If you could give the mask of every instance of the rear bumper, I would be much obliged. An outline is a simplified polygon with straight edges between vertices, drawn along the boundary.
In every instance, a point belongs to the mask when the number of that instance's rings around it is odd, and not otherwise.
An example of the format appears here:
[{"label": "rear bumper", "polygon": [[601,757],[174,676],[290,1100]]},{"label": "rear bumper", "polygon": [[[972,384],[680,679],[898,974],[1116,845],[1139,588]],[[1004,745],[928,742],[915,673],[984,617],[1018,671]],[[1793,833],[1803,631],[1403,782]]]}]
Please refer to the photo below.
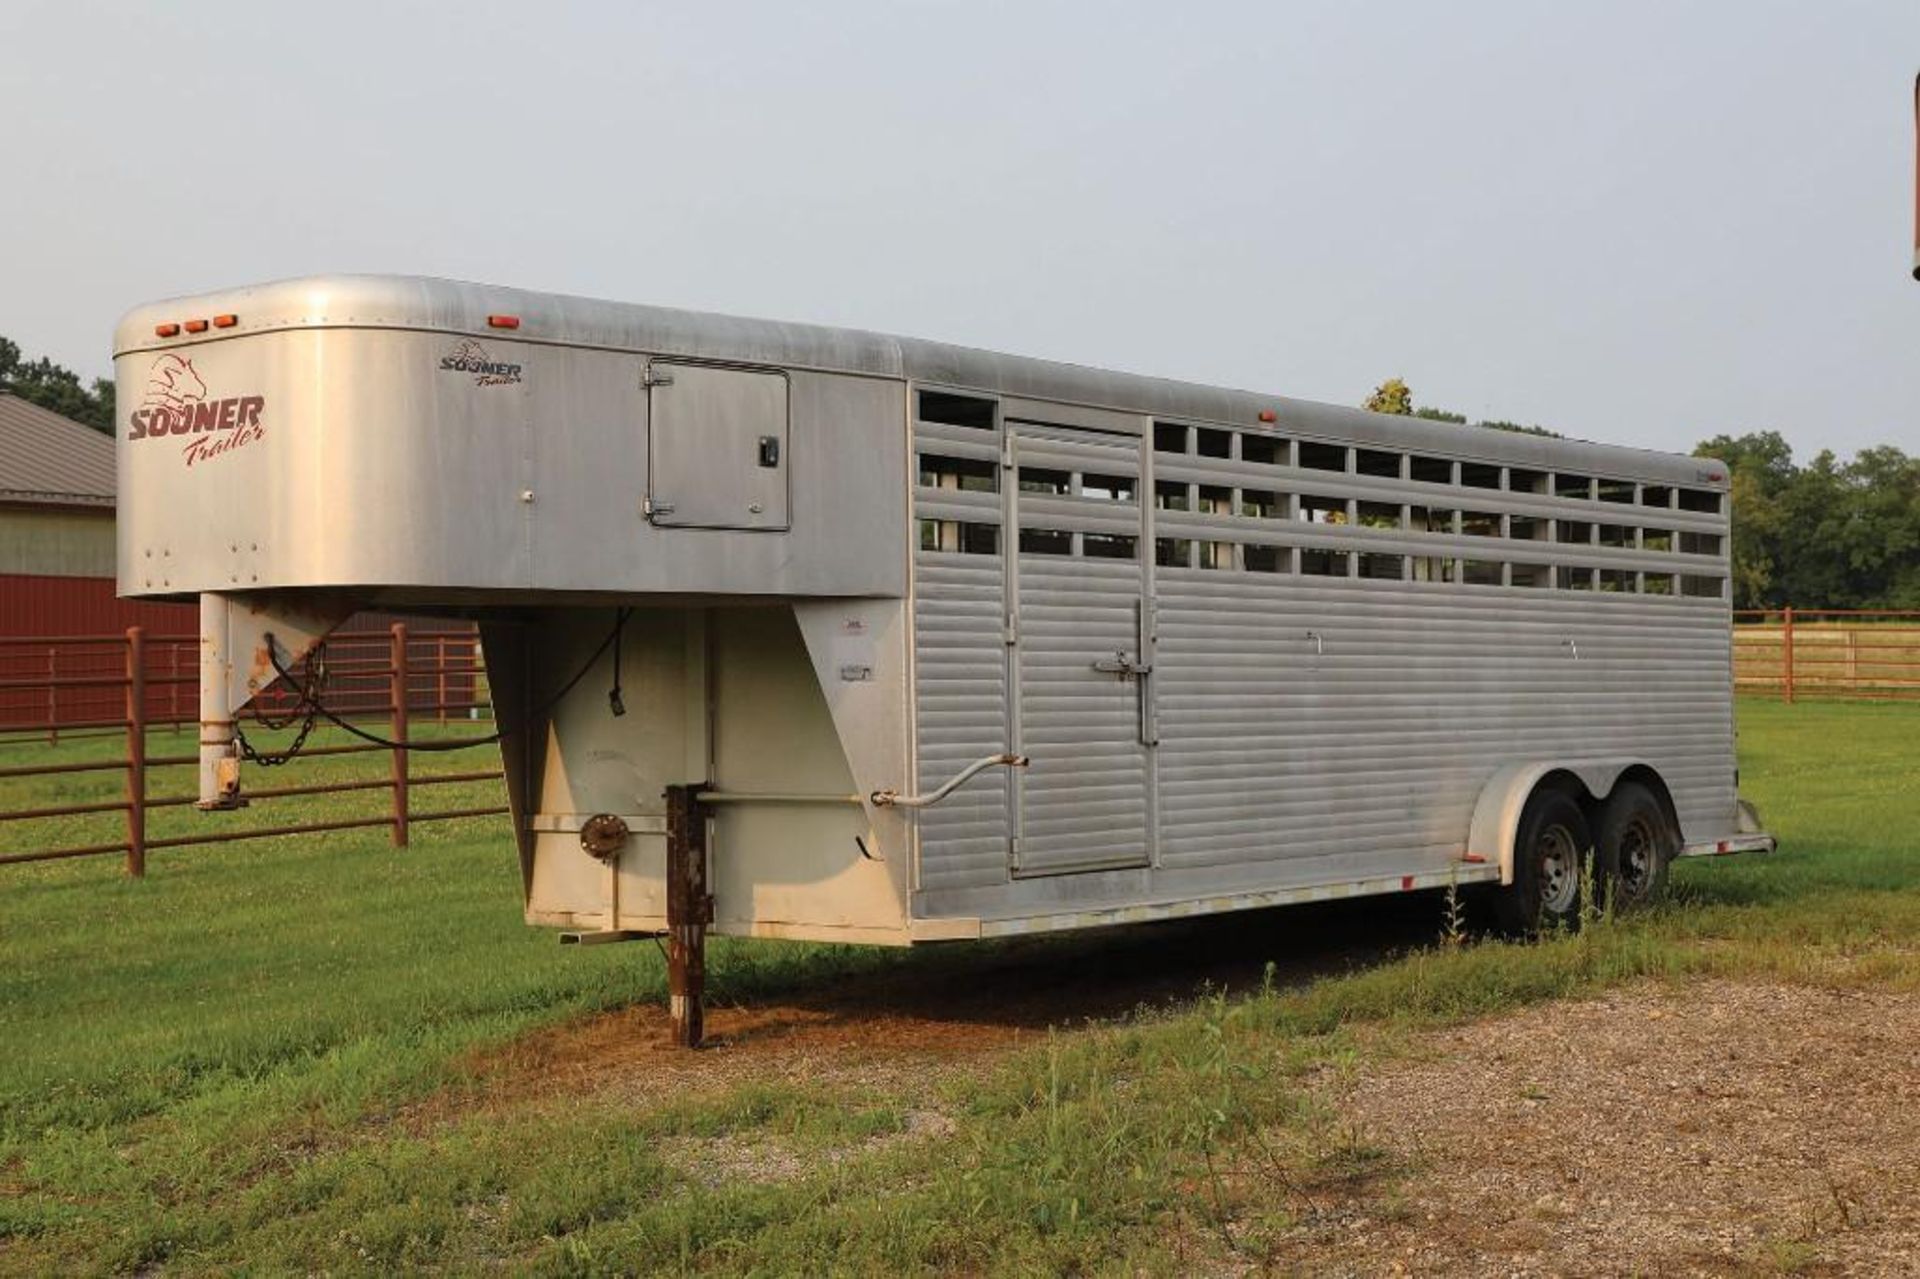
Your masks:
[{"label": "rear bumper", "polygon": [[1718,840],[1686,845],[1680,850],[1679,857],[1707,857],[1728,855],[1745,852],[1772,852],[1777,850],[1777,840],[1771,834],[1760,833],[1756,834],[1743,834]]}]

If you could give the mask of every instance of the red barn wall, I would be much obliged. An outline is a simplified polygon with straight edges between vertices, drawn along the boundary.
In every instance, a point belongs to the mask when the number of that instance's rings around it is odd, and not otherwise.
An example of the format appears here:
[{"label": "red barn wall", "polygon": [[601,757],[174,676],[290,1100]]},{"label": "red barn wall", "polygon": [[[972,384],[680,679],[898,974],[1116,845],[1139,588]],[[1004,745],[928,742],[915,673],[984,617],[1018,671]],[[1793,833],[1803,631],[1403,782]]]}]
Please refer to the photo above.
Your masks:
[{"label": "red barn wall", "polygon": [[[119,599],[113,578],[0,574],[0,731],[52,722],[64,726],[117,720],[125,716],[124,688],[101,685],[64,687],[55,692],[30,686],[55,674],[60,680],[120,678],[125,672],[125,644],[80,640],[117,641],[131,625],[144,627],[148,642],[149,714],[155,718],[192,719],[198,712],[193,682],[178,682],[169,677],[197,675],[198,605]],[[464,642],[472,627],[436,619],[407,619],[380,613],[360,613],[349,619],[336,634],[362,636],[384,635],[394,621],[408,621],[411,632],[423,640],[440,635],[462,638],[446,644],[449,675],[444,681],[433,675],[442,645],[432,641],[409,645],[414,672],[408,702],[419,712],[436,712],[444,689],[446,703],[455,710],[484,700],[471,673]],[[357,676],[344,669],[333,679],[328,704],[344,712],[367,713],[387,704],[387,676]],[[384,646],[366,641],[351,646],[355,661],[385,663]]]}]

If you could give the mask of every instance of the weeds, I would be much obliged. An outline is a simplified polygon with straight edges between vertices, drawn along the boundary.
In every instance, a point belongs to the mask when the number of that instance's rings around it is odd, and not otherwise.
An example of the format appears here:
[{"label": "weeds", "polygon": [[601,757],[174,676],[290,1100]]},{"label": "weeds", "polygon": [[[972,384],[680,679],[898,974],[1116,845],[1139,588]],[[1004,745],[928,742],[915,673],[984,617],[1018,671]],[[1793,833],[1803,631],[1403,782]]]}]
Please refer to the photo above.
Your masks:
[{"label": "weeds", "polygon": [[1443,910],[1441,945],[1448,950],[1458,950],[1467,943],[1467,919],[1456,871],[1450,866],[1448,880],[1442,900]]}]

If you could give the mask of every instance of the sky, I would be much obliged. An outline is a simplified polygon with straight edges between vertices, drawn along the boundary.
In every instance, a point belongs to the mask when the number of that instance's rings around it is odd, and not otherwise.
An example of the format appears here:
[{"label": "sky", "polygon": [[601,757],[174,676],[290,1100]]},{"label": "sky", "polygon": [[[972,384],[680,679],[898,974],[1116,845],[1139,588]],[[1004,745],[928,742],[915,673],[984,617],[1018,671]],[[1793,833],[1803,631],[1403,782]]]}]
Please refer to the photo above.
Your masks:
[{"label": "sky", "polygon": [[883,331],[1316,400],[1356,404],[1383,378],[1405,377],[1420,405],[1549,426],[1579,438],[1682,451],[1714,434],[1779,429],[1802,457],[1887,443],[1920,454],[1920,284],[1911,279],[1917,0],[1493,0],[1471,3],[635,3],[100,3],[0,0],[0,333],[89,377],[108,372],[113,323],[137,302],[267,279],[331,271],[398,272]]}]

